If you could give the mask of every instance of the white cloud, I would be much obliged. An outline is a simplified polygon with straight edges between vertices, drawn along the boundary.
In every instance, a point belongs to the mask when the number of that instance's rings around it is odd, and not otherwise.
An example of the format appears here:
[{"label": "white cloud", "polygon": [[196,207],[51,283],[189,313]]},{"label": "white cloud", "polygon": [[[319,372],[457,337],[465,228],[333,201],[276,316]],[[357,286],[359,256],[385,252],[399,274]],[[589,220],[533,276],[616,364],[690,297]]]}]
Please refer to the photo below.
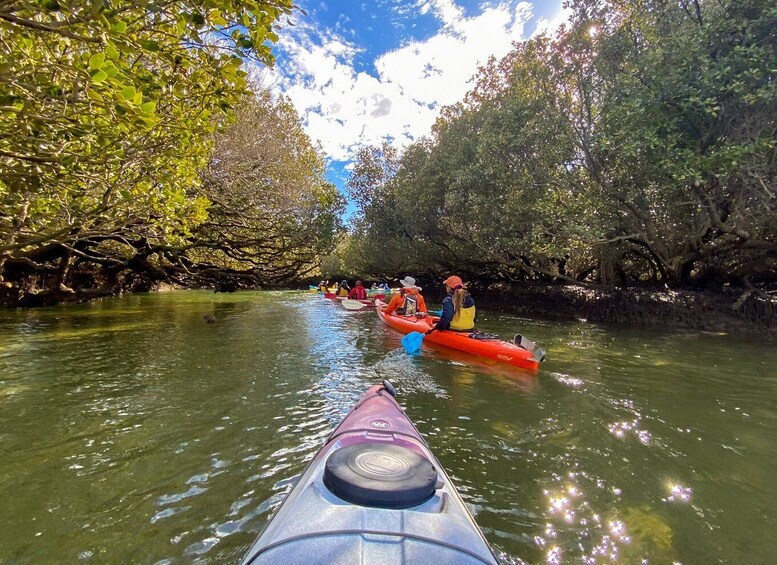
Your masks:
[{"label": "white cloud", "polygon": [[[405,19],[416,14],[429,14],[438,20],[440,27],[436,34],[421,40],[409,41],[393,50],[377,55],[374,61],[375,75],[357,71],[354,61],[367,51],[330,30],[323,35],[308,23],[298,23],[294,36],[284,35],[279,46],[285,50],[284,67],[267,74],[262,82],[285,93],[300,113],[307,132],[314,141],[319,140],[329,158],[339,161],[349,161],[358,147],[367,144],[378,144],[389,138],[399,148],[428,134],[442,106],[458,102],[472,86],[470,79],[490,56],[503,57],[515,42],[525,38],[525,24],[531,19],[531,4],[514,0],[485,4],[479,13],[469,16],[452,0],[417,0],[413,3],[398,6]],[[558,18],[540,22],[547,27]]]},{"label": "white cloud", "polygon": [[452,0],[417,0],[417,7],[422,15],[430,12],[434,14],[439,18],[446,28],[457,29],[463,23],[464,11]]},{"label": "white cloud", "polygon": [[551,37],[561,25],[566,23],[572,14],[572,9],[568,7],[562,7],[556,12],[552,18],[542,18],[538,19],[535,29],[531,36],[534,37],[543,33]]}]

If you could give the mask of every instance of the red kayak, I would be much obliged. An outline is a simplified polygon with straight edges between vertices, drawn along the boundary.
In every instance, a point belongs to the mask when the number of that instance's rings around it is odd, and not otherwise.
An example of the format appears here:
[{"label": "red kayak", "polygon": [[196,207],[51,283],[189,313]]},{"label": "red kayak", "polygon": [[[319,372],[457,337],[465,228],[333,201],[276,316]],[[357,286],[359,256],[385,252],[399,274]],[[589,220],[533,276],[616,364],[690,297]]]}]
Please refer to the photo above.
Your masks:
[{"label": "red kayak", "polygon": [[497,564],[485,539],[444,470],[395,399],[393,386],[385,380],[383,386],[372,386],[332,434],[304,472],[276,514],[244,558],[243,565],[302,563],[353,564]]},{"label": "red kayak", "polygon": [[[537,359],[532,351],[514,343],[508,342],[498,339],[483,338],[484,334],[477,332],[464,332],[439,330],[425,336],[424,341],[448,347],[457,350],[492,359],[526,369],[537,370],[542,359]],[[391,327],[405,334],[412,332],[426,333],[440,318],[431,316],[423,317],[395,315],[386,315],[383,311],[387,305],[383,302],[376,299],[377,311],[382,321]]]}]

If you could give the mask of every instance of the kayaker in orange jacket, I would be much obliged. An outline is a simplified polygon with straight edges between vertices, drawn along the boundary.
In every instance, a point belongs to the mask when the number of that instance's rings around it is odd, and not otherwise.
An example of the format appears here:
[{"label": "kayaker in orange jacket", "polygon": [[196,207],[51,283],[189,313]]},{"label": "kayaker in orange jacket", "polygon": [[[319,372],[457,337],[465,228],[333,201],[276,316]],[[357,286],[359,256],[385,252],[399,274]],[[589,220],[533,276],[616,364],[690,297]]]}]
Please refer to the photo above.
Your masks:
[{"label": "kayaker in orange jacket", "polygon": [[357,280],[354,287],[348,294],[347,298],[350,299],[363,300],[367,298],[367,291],[364,287],[362,281]]},{"label": "kayaker in orange jacket", "polygon": [[414,277],[407,276],[399,281],[402,287],[399,293],[394,295],[384,311],[388,315],[395,313],[401,315],[416,315],[427,316],[427,309],[424,298],[420,293],[420,288],[416,286]]}]

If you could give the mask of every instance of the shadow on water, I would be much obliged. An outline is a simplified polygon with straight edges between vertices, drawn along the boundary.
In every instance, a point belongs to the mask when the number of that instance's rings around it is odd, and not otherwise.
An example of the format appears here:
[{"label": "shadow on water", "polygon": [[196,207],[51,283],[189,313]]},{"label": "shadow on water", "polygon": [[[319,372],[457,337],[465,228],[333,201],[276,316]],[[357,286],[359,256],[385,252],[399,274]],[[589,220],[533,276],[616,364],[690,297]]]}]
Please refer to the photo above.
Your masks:
[{"label": "shadow on water", "polygon": [[448,471],[503,562],[727,562],[772,563],[777,557],[771,534],[777,530],[777,490],[770,474],[777,461],[772,439],[777,432],[777,353],[772,345],[714,334],[609,328],[581,323],[551,323],[486,312],[478,317],[482,329],[510,336],[519,331],[548,349],[548,360],[536,374],[426,344],[419,355],[407,356],[400,347],[401,335],[384,326],[372,311],[351,312],[309,293],[259,292],[228,295],[197,292],[129,296],[85,305],[0,313],[0,497],[6,524],[0,543],[0,562],[237,562],[323,442],[368,386],[386,377],[398,387],[400,400]]}]

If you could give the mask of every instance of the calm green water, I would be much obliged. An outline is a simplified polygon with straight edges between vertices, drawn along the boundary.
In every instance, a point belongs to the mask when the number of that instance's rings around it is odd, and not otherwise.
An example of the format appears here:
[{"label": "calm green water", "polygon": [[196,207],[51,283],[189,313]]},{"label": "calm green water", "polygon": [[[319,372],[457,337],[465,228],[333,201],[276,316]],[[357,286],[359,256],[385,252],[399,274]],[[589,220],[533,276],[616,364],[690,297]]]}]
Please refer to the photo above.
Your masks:
[{"label": "calm green water", "polygon": [[[201,291],[132,296],[81,306],[0,313],[0,562],[228,563],[238,561],[331,430],[368,386],[386,376],[398,386],[399,398],[451,476],[493,546],[505,562],[672,563],[777,563],[777,450],[777,347],[713,334],[633,330],[578,323],[556,324],[482,312],[480,328],[510,336],[518,330],[547,347],[550,357],[537,377],[516,369],[481,364],[443,350],[426,350],[412,358],[398,350],[400,336],[382,325],[373,311],[352,313],[308,293],[244,293],[220,296]],[[202,319],[207,313],[217,317],[212,325]]]}]

